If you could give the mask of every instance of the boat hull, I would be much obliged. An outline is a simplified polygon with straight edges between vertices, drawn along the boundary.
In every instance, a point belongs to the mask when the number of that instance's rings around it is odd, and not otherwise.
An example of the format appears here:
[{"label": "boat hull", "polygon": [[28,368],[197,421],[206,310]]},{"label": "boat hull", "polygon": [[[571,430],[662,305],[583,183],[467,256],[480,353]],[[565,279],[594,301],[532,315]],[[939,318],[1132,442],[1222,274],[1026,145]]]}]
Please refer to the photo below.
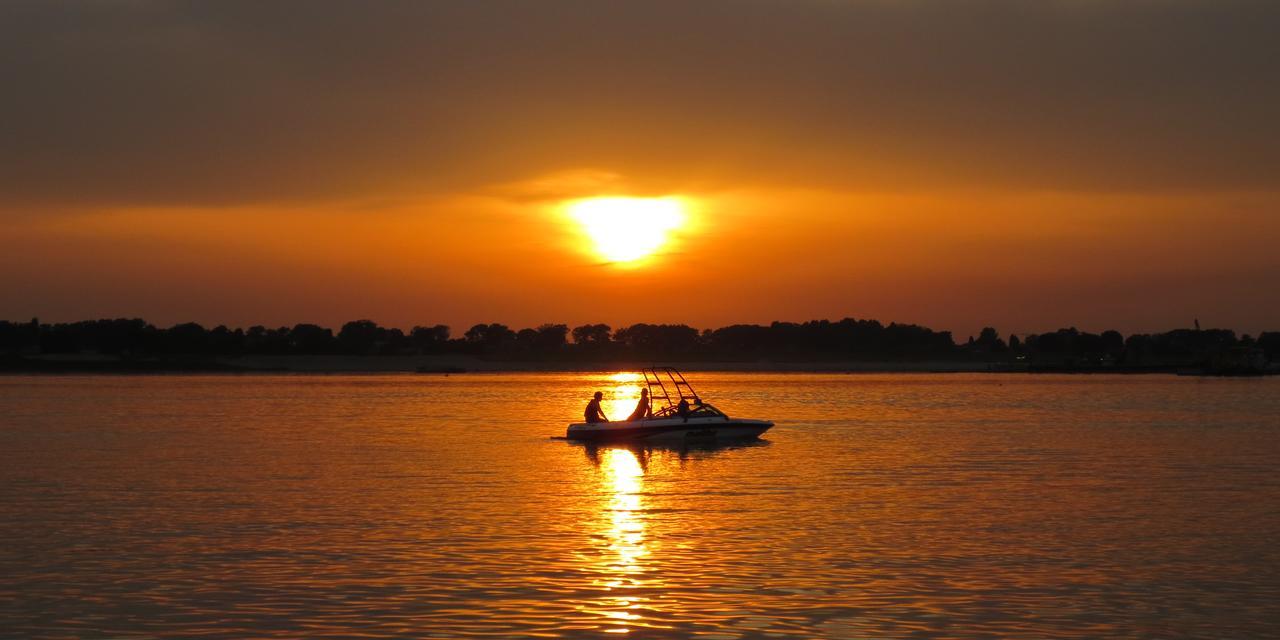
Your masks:
[{"label": "boat hull", "polygon": [[566,435],[567,439],[588,442],[674,442],[743,440],[757,438],[774,425],[770,421],[743,419],[726,419],[719,416],[684,420],[679,418],[653,419],[633,422],[577,423],[569,425]]}]

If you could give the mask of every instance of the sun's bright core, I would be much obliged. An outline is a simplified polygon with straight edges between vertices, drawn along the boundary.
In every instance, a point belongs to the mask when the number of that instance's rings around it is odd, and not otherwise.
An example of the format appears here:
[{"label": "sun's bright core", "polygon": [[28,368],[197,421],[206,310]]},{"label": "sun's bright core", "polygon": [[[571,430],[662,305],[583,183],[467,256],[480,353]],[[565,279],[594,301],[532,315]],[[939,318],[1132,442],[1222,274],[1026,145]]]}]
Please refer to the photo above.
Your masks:
[{"label": "sun's bright core", "polygon": [[608,262],[623,264],[634,263],[653,254],[667,244],[671,232],[684,224],[686,217],[681,200],[673,197],[655,198],[604,197],[580,200],[569,204],[567,210],[571,218],[577,222],[593,242],[595,252]]}]

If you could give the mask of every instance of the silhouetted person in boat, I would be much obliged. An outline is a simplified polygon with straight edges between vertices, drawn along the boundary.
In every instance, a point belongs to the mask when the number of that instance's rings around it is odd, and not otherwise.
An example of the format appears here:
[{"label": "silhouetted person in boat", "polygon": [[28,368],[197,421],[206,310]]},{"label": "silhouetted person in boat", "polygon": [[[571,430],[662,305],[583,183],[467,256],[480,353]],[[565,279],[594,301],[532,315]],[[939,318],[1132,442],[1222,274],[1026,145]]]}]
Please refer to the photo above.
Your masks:
[{"label": "silhouetted person in boat", "polygon": [[648,389],[642,389],[640,398],[634,411],[627,419],[628,422],[643,420],[647,418],[651,417]]},{"label": "silhouetted person in boat", "polygon": [[688,401],[682,398],[677,405],[676,413],[680,417],[687,423],[690,413],[690,405]]},{"label": "silhouetted person in boat", "polygon": [[603,394],[597,391],[585,409],[584,415],[586,423],[597,423],[610,422],[603,413],[600,405],[602,400]]}]

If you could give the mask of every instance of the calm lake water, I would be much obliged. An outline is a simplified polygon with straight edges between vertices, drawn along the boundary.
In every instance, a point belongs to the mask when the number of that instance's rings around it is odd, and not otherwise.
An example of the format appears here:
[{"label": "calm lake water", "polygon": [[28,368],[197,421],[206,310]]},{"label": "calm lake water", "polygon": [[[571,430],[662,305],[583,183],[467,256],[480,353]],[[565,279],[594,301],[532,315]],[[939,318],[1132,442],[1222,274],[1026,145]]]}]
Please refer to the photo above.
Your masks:
[{"label": "calm lake water", "polygon": [[698,374],[691,380],[702,394],[732,415],[774,419],[778,426],[750,446],[698,450],[590,448],[556,439],[597,388],[605,391],[614,417],[627,414],[638,390],[633,376],[585,374],[420,376],[0,377],[0,637],[498,637],[905,638],[1241,638],[1280,637],[1280,380],[1219,380],[1152,376]]}]

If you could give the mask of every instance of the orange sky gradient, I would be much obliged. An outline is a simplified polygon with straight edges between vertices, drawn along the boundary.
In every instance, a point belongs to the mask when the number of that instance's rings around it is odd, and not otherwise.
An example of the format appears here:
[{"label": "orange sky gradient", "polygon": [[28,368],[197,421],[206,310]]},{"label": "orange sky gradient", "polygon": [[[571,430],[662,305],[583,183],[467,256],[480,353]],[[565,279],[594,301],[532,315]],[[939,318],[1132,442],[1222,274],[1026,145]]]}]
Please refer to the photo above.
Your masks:
[{"label": "orange sky gradient", "polygon": [[[140,316],[152,322],[276,326],[369,318],[388,326],[447,323],[459,334],[472,324],[681,322],[700,327],[849,316],[920,324],[966,336],[989,324],[1016,335],[1074,325],[1084,330],[1161,331],[1200,322],[1250,333],[1280,329],[1280,167],[1279,8],[1251,2],[743,2],[697,3],[496,3],[480,5],[238,4],[5,5],[0,11],[0,77],[17,90],[0,107],[0,318],[51,321]],[[686,203],[685,220],[656,254],[626,267],[605,263],[565,210],[566,202],[598,196],[675,197]]]}]

